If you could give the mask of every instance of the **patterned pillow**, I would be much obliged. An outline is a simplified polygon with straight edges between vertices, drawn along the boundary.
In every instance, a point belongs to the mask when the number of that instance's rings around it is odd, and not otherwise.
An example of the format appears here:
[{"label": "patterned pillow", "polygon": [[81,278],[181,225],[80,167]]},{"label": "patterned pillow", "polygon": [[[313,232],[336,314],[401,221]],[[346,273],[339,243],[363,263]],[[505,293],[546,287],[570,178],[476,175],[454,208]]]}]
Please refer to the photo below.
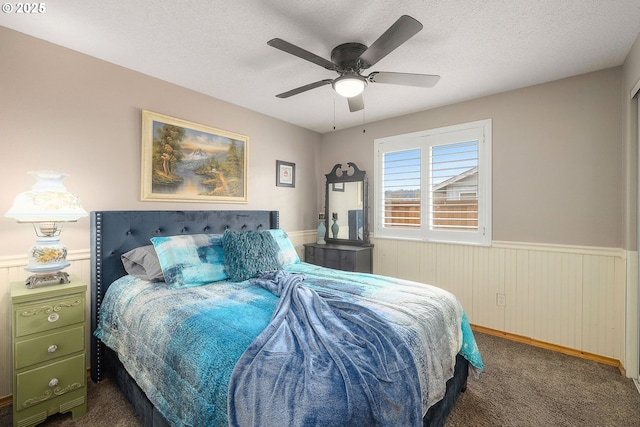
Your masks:
[{"label": "patterned pillow", "polygon": [[150,238],[157,253],[167,286],[171,289],[176,289],[197,286],[227,279],[224,264],[224,257],[221,242],[221,235],[198,234],[196,235],[184,235]]},{"label": "patterned pillow", "polygon": [[300,260],[294,246],[288,237],[285,231],[281,229],[271,229],[267,230],[273,237],[278,247],[278,251],[277,254],[278,260],[282,266],[290,265],[291,264],[300,263]]},{"label": "patterned pillow", "polygon": [[264,231],[242,231],[226,230],[223,235],[222,240],[226,269],[229,278],[233,281],[243,281],[256,276],[260,272],[276,270],[281,269],[277,254],[278,248],[271,233]]},{"label": "patterned pillow", "polygon": [[121,259],[126,272],[130,275],[149,281],[155,282],[158,281],[164,281],[163,273],[160,265],[159,260],[153,245],[148,245],[135,248],[121,255]]}]

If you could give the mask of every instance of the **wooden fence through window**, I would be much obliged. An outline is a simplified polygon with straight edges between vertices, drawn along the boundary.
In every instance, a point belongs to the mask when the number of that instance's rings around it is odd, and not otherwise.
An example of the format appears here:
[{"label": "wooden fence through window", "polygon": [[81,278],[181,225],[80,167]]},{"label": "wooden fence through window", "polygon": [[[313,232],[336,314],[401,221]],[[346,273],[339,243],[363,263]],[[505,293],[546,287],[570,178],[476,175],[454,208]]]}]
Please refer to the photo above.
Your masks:
[{"label": "wooden fence through window", "polygon": [[[477,200],[447,200],[443,199],[434,201],[433,223],[435,229],[460,229],[473,230],[477,229],[478,223],[478,204]],[[412,199],[387,199],[385,206],[385,225],[391,227],[395,226],[416,227],[420,226],[420,217],[421,205],[420,200]]]}]

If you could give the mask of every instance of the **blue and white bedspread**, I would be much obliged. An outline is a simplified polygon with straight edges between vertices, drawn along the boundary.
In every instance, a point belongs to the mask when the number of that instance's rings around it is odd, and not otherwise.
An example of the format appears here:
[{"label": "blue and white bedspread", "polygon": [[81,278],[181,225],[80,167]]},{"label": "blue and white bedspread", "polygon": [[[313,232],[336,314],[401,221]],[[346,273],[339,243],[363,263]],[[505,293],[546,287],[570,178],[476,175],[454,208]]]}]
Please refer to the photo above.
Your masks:
[{"label": "blue and white bedspread", "polygon": [[[371,378],[393,377],[396,372],[416,370],[419,381],[397,385],[400,389],[372,390],[393,401],[394,393],[403,393],[402,407],[406,410],[412,399],[417,399],[419,411],[410,413],[411,419],[423,416],[429,406],[444,397],[446,381],[453,375],[456,353],[461,352],[477,370],[482,370],[482,361],[462,308],[450,293],[432,286],[378,276],[339,272],[301,263],[285,267],[286,273],[300,273],[302,288],[289,285],[283,295],[292,296],[284,310],[275,311],[281,300],[277,295],[285,289],[278,280],[253,284],[248,281],[237,283],[224,281],[180,290],[169,290],[164,283],[153,283],[126,276],[113,283],[109,288],[102,304],[100,323],[95,333],[106,345],[117,351],[124,366],[171,425],[212,426],[228,426],[227,403],[229,390],[236,394],[237,378],[251,362],[249,355],[258,348],[254,342],[274,318],[271,328],[277,331],[278,314],[290,309],[293,301],[303,295],[308,302],[339,308],[329,322],[321,323],[323,328],[330,329],[345,318],[343,313],[349,313],[348,324],[357,326],[359,319],[366,319],[367,326],[378,324],[380,328],[376,364],[367,368]],[[275,391],[305,383],[284,368],[271,390]],[[355,302],[366,309],[359,315],[349,309]],[[283,274],[281,278],[300,280],[300,275]],[[326,346],[334,352],[352,344],[343,342],[343,347]],[[238,411],[237,406],[229,410],[233,420]],[[388,351],[389,343],[397,347],[394,352]],[[307,289],[312,289],[322,298],[317,298]],[[312,359],[317,366],[324,360]],[[396,416],[390,408],[387,416]],[[298,318],[314,314],[313,310]],[[316,305],[315,312],[324,312]],[[362,347],[371,350],[371,345]]]}]

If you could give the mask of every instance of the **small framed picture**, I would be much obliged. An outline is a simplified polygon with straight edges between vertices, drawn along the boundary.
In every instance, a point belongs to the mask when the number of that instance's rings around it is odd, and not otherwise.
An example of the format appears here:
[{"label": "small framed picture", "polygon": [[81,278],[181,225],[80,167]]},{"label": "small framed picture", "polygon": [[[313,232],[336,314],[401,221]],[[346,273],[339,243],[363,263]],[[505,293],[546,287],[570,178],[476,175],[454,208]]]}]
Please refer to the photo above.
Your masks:
[{"label": "small framed picture", "polygon": [[295,163],[293,163],[277,160],[276,163],[276,186],[285,187],[295,187]]},{"label": "small framed picture", "polygon": [[345,191],[345,183],[343,182],[338,182],[336,183],[332,183],[332,191],[343,192]]}]

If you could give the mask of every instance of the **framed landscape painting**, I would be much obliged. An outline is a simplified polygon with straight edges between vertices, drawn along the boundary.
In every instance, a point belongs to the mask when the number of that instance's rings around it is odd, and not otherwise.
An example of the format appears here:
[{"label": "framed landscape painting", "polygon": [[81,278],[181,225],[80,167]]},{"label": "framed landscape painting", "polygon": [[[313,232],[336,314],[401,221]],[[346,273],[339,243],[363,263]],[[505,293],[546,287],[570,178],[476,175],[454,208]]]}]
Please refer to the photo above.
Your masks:
[{"label": "framed landscape painting", "polygon": [[141,200],[146,201],[222,202],[227,203],[247,203],[247,179],[248,137],[238,134],[143,110],[142,115],[142,159]]}]

